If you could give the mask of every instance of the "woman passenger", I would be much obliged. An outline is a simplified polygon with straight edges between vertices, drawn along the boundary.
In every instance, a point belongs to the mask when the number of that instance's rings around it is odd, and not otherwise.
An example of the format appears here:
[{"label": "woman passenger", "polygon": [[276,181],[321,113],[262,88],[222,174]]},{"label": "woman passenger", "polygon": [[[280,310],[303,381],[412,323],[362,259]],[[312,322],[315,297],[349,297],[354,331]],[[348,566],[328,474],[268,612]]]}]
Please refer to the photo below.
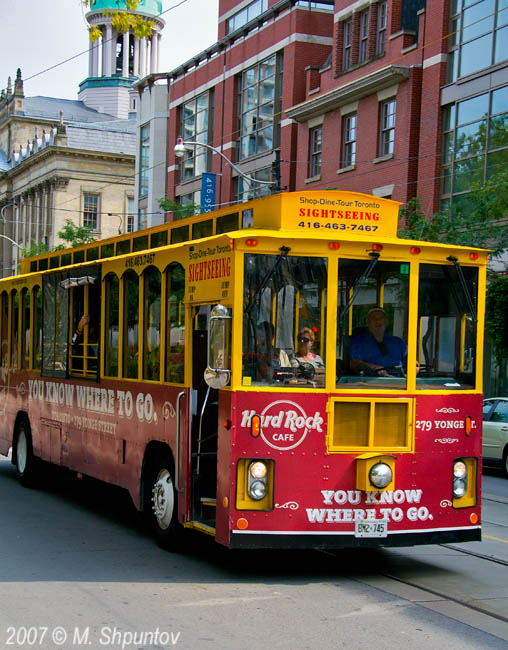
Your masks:
[{"label": "woman passenger", "polygon": [[296,356],[297,361],[301,363],[302,362],[309,363],[316,368],[324,369],[325,365],[324,362],[320,356],[312,352],[312,348],[315,341],[315,335],[311,328],[305,327],[300,330],[298,337],[298,352]]}]

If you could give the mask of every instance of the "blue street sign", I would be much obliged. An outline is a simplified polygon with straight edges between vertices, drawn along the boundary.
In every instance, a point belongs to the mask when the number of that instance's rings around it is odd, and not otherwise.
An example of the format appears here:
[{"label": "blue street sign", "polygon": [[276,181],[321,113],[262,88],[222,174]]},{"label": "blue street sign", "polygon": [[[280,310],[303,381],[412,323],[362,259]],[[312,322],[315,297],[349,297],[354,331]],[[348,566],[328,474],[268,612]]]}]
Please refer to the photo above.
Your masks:
[{"label": "blue street sign", "polygon": [[202,213],[214,210],[216,206],[216,174],[212,173],[206,173],[202,173],[201,200],[201,211]]}]

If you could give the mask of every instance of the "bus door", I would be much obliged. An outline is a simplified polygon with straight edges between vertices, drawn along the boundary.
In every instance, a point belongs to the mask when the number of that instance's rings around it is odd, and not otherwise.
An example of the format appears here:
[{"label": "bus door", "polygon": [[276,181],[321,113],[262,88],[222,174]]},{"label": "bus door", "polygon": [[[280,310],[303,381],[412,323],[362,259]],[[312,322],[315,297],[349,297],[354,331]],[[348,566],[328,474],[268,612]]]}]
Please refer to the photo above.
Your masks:
[{"label": "bus door", "polygon": [[210,323],[210,316],[214,305],[202,305],[194,307],[193,312],[192,348],[193,352],[192,371],[192,387],[190,429],[191,469],[191,520],[215,527],[216,503],[217,463],[218,405],[218,390],[207,385],[204,378],[205,371],[207,367],[208,343],[208,334]]}]

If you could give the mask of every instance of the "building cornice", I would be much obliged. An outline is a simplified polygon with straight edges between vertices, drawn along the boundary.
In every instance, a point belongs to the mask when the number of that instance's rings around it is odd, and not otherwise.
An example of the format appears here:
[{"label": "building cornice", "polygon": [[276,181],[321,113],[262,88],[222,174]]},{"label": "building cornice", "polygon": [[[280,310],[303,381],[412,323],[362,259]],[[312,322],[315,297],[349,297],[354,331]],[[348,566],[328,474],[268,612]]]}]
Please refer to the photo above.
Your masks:
[{"label": "building cornice", "polygon": [[49,158],[62,155],[66,157],[101,160],[106,160],[134,165],[135,159],[134,154],[88,150],[63,146],[50,145],[39,151],[33,154],[21,161],[13,167],[3,172],[5,178],[11,178],[15,176],[19,173],[23,173],[32,166],[38,166]]},{"label": "building cornice", "polygon": [[317,96],[293,107],[286,109],[285,114],[289,117],[299,122],[303,122],[360,99],[374,93],[409,79],[411,68],[391,65],[342,85],[332,90]]}]

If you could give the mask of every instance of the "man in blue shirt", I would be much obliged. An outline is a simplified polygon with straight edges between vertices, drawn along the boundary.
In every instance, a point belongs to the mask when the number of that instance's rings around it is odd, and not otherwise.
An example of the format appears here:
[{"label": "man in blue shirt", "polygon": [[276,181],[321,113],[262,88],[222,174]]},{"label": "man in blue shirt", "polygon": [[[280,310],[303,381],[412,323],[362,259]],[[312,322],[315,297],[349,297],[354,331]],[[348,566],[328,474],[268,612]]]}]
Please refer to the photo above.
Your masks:
[{"label": "man in blue shirt", "polygon": [[387,319],[386,314],[382,308],[374,308],[369,311],[366,319],[367,331],[355,336],[352,341],[350,349],[350,366],[354,373],[358,373],[363,370],[381,376],[392,374],[384,368],[393,368],[403,366],[407,363],[407,345],[400,337],[386,335]]}]

